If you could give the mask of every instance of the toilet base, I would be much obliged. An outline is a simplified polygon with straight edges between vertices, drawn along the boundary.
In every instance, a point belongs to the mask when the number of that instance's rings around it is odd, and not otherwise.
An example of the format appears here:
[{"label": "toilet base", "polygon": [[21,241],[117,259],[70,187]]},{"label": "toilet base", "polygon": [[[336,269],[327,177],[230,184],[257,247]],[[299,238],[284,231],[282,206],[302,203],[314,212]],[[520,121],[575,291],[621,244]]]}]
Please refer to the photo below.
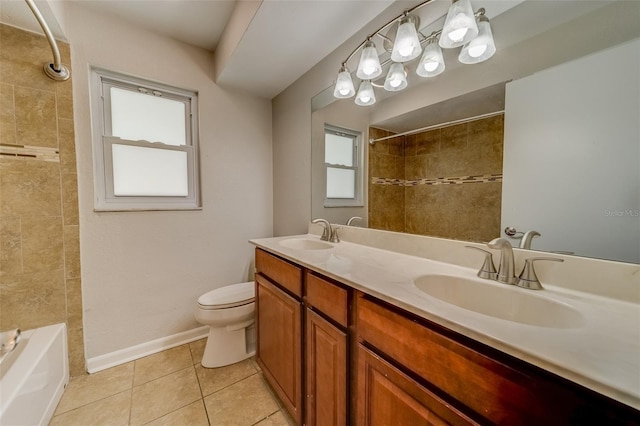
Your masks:
[{"label": "toilet base", "polygon": [[255,326],[252,322],[249,326],[229,331],[228,327],[210,327],[210,329],[201,363],[204,368],[215,368],[230,365],[241,361],[255,355]]}]

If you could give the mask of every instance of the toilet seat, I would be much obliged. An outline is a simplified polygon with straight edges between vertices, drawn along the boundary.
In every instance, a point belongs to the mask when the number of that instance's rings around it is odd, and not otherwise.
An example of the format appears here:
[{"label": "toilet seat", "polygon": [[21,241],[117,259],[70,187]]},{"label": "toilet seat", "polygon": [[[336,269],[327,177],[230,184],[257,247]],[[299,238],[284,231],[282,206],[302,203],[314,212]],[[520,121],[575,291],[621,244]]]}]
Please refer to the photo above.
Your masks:
[{"label": "toilet seat", "polygon": [[255,294],[255,285],[253,281],[243,283],[230,285],[215,289],[204,294],[198,298],[198,308],[209,310],[214,310],[238,307],[254,302]]}]

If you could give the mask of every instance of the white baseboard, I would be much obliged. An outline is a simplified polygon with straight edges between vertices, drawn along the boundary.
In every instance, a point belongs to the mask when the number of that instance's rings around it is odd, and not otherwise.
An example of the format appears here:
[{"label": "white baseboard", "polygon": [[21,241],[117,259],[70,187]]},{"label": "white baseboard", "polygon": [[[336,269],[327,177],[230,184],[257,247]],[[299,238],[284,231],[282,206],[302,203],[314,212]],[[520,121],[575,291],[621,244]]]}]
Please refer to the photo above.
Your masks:
[{"label": "white baseboard", "polygon": [[194,329],[157,339],[130,347],[88,359],[87,360],[87,370],[90,374],[153,354],[203,338],[208,335],[209,328],[207,325]]}]

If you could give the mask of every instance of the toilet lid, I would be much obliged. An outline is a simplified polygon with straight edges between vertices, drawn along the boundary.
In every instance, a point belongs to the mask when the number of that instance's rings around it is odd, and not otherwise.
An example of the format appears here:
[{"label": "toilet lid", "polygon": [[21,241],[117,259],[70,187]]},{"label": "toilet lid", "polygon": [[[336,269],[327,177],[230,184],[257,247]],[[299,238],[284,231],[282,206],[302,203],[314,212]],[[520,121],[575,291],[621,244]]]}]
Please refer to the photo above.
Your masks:
[{"label": "toilet lid", "polygon": [[255,290],[254,281],[230,285],[215,289],[204,294],[198,298],[198,304],[205,309],[221,309],[239,306],[253,302],[255,297]]}]

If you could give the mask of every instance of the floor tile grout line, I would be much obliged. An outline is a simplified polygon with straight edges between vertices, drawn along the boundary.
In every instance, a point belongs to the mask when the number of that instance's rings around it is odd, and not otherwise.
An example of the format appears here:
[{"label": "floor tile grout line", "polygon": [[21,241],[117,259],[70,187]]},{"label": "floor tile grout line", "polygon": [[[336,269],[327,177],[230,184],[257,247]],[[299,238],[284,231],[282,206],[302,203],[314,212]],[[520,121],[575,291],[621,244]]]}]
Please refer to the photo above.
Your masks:
[{"label": "floor tile grout line", "polygon": [[87,403],[74,408],[68,410],[54,415],[52,419],[55,417],[59,417],[88,406],[96,403],[101,402],[107,399],[126,392],[131,391],[132,391],[132,387],[127,389],[123,390],[107,396],[101,398]]},{"label": "floor tile grout line", "polygon": [[[198,398],[194,400],[189,402],[184,405],[177,408],[176,409],[157,417],[150,420],[142,424],[146,425],[157,420],[174,413],[198,401],[202,401],[204,406],[204,403],[203,398]],[[205,407],[205,413],[206,411],[206,405]],[[208,414],[207,416],[207,421],[208,419]]]},{"label": "floor tile grout line", "polygon": [[206,395],[202,394],[203,395],[203,399],[215,394],[247,379],[254,376],[255,375],[260,373],[256,371],[256,372],[237,380],[232,383],[229,384]]},{"label": "floor tile grout line", "polygon": [[137,359],[133,361],[133,366],[131,380],[131,391],[129,405],[129,413],[127,425],[131,425],[131,419],[133,408],[133,398],[135,378],[136,363]]},{"label": "floor tile grout line", "polygon": [[279,412],[280,412],[280,409],[277,410],[269,414],[255,422],[250,426],[254,426],[263,421],[269,418]]}]

